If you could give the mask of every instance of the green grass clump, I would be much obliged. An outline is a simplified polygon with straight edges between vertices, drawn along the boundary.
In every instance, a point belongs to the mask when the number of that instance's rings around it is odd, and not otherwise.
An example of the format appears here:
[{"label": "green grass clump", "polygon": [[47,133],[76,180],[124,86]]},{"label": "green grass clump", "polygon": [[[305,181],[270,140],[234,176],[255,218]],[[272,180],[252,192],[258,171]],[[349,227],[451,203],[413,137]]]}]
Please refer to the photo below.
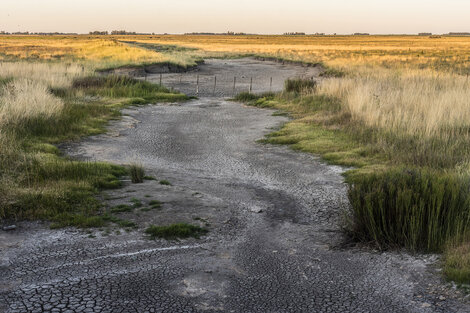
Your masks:
[{"label": "green grass clump", "polygon": [[152,206],[150,207],[154,209],[158,208],[161,208],[162,204],[160,201],[156,200],[151,200],[149,203],[149,205]]},{"label": "green grass clump", "polygon": [[311,79],[306,79],[298,78],[296,79],[287,79],[285,82],[285,91],[288,92],[294,92],[298,93],[315,90],[316,85],[316,81],[315,81]]},{"label": "green grass clump", "polygon": [[110,211],[112,213],[117,213],[128,212],[132,211],[133,207],[125,204],[121,204],[111,208]]},{"label": "green grass clump", "polygon": [[143,204],[142,204],[141,200],[140,200],[136,198],[132,198],[130,201],[133,203],[132,207],[134,208],[138,208],[142,207]]},{"label": "green grass clump", "polygon": [[240,102],[252,102],[263,98],[272,99],[275,97],[275,94],[271,92],[261,93],[263,94],[258,94],[247,92],[241,92],[234,97],[233,100]]},{"label": "green grass clump", "polygon": [[357,176],[350,181],[349,197],[352,213],[352,230],[353,235],[364,241],[376,243],[378,247],[383,248],[404,246],[413,251],[438,252],[443,250],[446,243],[453,241],[461,241],[467,234],[470,228],[470,180],[455,174],[440,173],[434,170],[416,169],[411,170],[399,169],[392,169],[384,172]]},{"label": "green grass clump", "polygon": [[171,186],[172,184],[167,180],[161,180],[158,182],[162,185],[166,185]]},{"label": "green grass clump", "polygon": [[120,227],[127,228],[137,228],[137,224],[134,222],[126,220],[119,220],[116,224],[120,226]]},{"label": "green grass clump", "polygon": [[238,94],[234,97],[235,102],[236,101],[243,102],[247,102],[254,101],[260,98],[259,97],[259,96],[253,93],[247,92],[242,92]]},{"label": "green grass clump", "polygon": [[243,92],[238,94],[232,99],[235,101],[246,103],[248,105],[254,106],[262,108],[271,108],[276,104],[272,101],[274,100],[276,96],[275,94],[270,92],[259,94],[255,94],[247,92]]},{"label": "green grass clump", "polygon": [[198,238],[202,235],[206,234],[209,230],[197,226],[184,223],[177,223],[179,224],[174,224],[166,226],[158,226],[152,225],[148,227],[144,232],[149,235],[153,239],[158,238],[171,239],[175,239],[179,238],[182,239],[191,237]]},{"label": "green grass clump", "polygon": [[143,183],[145,175],[145,172],[142,166],[140,165],[135,164],[131,164],[128,169],[129,170],[129,174],[133,183]]}]

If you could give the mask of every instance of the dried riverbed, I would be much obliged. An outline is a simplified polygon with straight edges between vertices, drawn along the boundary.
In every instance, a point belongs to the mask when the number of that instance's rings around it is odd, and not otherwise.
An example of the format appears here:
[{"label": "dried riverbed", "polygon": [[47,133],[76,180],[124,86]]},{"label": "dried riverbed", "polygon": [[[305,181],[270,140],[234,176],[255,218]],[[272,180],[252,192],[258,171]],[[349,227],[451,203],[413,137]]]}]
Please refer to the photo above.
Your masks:
[{"label": "dried riverbed", "polygon": [[[161,208],[150,210],[135,209],[119,216],[136,222],[140,228],[130,232],[114,229],[109,233],[96,230],[91,235],[76,229],[51,230],[39,223],[24,223],[17,231],[0,233],[0,311],[13,312],[354,312],[470,312],[469,307],[454,299],[456,292],[443,284],[433,256],[419,257],[396,253],[381,253],[359,248],[341,248],[343,240],[340,229],[342,210],[347,204],[346,189],[339,167],[326,165],[314,156],[293,151],[285,147],[259,144],[255,142],[287,119],[272,115],[273,111],[252,108],[224,100],[233,93],[233,77],[238,77],[240,91],[248,88],[252,79],[254,91],[281,90],[284,79],[295,76],[317,76],[319,69],[244,59],[240,60],[210,60],[197,71],[184,74],[168,74],[162,77],[164,84],[194,96],[198,90],[200,98],[180,105],[151,105],[125,110],[124,120],[112,123],[108,134],[90,138],[68,147],[67,152],[74,157],[120,163],[141,163],[157,180],[138,184],[127,183],[123,189],[107,193],[104,199],[109,205],[130,204],[132,198],[140,200],[144,209],[153,199],[162,202]],[[151,240],[143,236],[143,229],[150,224],[164,225],[176,222],[186,222],[208,227],[211,232],[203,238],[177,241]],[[146,78],[158,82],[160,78],[158,74]],[[169,180],[172,185],[161,185],[158,180]],[[199,75],[199,91],[194,83]]]}]

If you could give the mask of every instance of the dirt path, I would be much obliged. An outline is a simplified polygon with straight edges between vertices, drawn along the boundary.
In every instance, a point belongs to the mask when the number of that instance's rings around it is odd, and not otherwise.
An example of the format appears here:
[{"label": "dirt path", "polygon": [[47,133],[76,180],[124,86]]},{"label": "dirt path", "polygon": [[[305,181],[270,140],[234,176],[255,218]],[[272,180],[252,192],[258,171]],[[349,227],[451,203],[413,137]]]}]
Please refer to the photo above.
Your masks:
[{"label": "dirt path", "polygon": [[[146,205],[151,199],[163,202],[161,210],[144,211],[137,209],[120,217],[136,221],[140,227],[136,231],[106,234],[96,230],[94,239],[83,232],[71,229],[52,231],[38,224],[28,224],[16,233],[2,233],[0,249],[0,304],[8,312],[351,312],[470,312],[469,307],[456,301],[442,283],[434,265],[434,257],[412,257],[405,254],[373,252],[357,248],[343,249],[337,248],[342,241],[339,226],[341,210],[347,203],[341,168],[326,165],[313,156],[292,151],[285,147],[257,144],[257,140],[285,121],[283,117],[272,116],[272,111],[246,107],[221,99],[232,91],[229,79],[218,94],[179,105],[148,106],[124,111],[128,115],[121,121],[113,124],[108,135],[94,137],[70,148],[69,153],[78,157],[124,163],[141,162],[149,174],[172,182],[171,187],[152,180],[138,185],[128,183],[123,189],[108,194],[106,198],[110,206],[129,202],[131,198],[137,198]],[[243,60],[210,61],[199,73],[217,74],[222,82],[224,68],[231,68],[226,77],[246,72],[245,77],[262,76],[279,73],[275,80],[281,81],[290,76],[315,74],[315,69]],[[160,240],[154,241],[144,238],[143,229],[150,224],[165,224],[174,222],[187,222],[209,226],[210,234],[199,240],[168,241]],[[179,75],[167,76],[167,84],[188,92],[194,88],[184,85],[184,79],[192,80],[197,73],[187,73],[179,87]],[[270,87],[269,81],[256,87],[260,90],[277,90],[283,86],[277,83]],[[149,78],[159,81],[159,74]]]}]

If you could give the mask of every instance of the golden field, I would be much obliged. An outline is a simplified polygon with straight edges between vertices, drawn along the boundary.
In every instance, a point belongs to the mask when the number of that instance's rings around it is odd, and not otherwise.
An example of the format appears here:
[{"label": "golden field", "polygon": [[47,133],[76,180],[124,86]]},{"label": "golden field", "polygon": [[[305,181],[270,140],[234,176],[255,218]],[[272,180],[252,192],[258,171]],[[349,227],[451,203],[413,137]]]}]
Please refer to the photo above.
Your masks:
[{"label": "golden field", "polygon": [[410,68],[432,68],[438,70],[448,70],[468,72],[470,63],[470,37],[449,37],[433,38],[417,36],[210,36],[196,35],[170,36],[156,36],[138,37],[131,39],[141,42],[174,45],[196,48],[201,50],[210,55],[228,55],[247,54],[268,55],[293,60],[308,62],[321,62],[329,66],[341,67],[355,65],[362,65],[371,66],[380,65],[391,68],[401,67]]},{"label": "golden field", "polygon": [[267,55],[293,60],[308,62],[322,62],[329,66],[338,67],[356,65],[374,66],[379,65],[390,68],[402,67],[411,68],[431,68],[437,70],[450,70],[467,74],[470,63],[470,37],[450,37],[434,38],[415,36],[249,36],[164,35],[142,36],[82,36],[0,36],[0,59],[30,59],[61,60],[83,62],[91,61],[117,65],[133,63],[144,63],[166,61],[175,61],[181,64],[189,61],[185,53],[159,53],[124,44],[123,41],[134,41],[151,44],[174,45],[200,49],[190,53],[205,56],[232,56],[248,54]]},{"label": "golden field", "polygon": [[162,62],[174,62],[182,65],[191,63],[190,59],[180,55],[156,53],[156,52],[131,46],[121,42],[114,38],[109,37],[67,36],[49,36],[45,37],[31,36],[2,36],[0,39],[0,60],[7,61],[19,61],[23,60],[32,61],[40,61],[70,63],[79,63],[91,68],[102,67],[100,68],[112,67],[116,67],[129,64],[142,64]]}]

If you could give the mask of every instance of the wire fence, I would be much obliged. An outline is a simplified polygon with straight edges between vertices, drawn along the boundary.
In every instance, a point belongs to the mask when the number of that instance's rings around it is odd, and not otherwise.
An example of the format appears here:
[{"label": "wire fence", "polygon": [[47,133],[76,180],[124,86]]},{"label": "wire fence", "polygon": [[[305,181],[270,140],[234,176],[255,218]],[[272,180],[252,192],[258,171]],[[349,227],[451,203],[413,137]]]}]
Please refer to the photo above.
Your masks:
[{"label": "wire fence", "polygon": [[[146,75],[144,79],[164,86],[178,90],[189,95],[200,96],[234,96],[242,92],[257,93],[281,91],[284,86],[284,78],[253,76],[238,76],[218,75],[196,74],[187,74],[162,73],[160,74],[154,74]],[[315,79],[312,77],[308,77],[304,76],[303,79]]]}]

